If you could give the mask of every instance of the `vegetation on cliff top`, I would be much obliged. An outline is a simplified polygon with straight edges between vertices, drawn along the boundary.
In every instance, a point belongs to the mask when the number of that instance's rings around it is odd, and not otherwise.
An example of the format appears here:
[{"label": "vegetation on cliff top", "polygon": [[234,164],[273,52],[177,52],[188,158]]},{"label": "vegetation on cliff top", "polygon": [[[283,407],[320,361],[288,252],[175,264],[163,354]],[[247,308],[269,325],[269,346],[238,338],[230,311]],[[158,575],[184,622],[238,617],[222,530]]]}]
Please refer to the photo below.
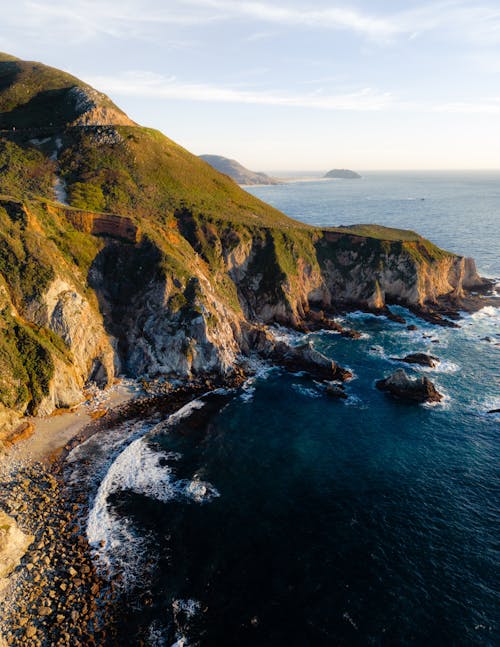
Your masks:
[{"label": "vegetation on cliff top", "polygon": [[[140,291],[159,278],[169,286],[166,308],[188,322],[192,315],[203,313],[207,322],[213,321],[220,303],[229,312],[241,315],[241,289],[254,294],[255,301],[283,306],[293,315],[304,291],[304,276],[320,275],[322,262],[353,246],[353,239],[361,238],[366,259],[378,267],[387,253],[399,246],[417,261],[437,260],[447,254],[416,234],[369,224],[320,230],[290,218],[239,188],[234,182],[156,130],[132,125],[110,100],[69,74],[43,65],[0,55],[0,268],[1,310],[0,319],[0,402],[9,407],[35,406],[47,392],[56,356],[69,360],[64,344],[49,331],[29,324],[28,314],[55,277],[64,277],[98,308],[91,278],[93,270],[108,263],[113,275],[113,259],[118,258],[126,271],[130,290]],[[71,224],[68,214],[79,209],[85,216],[115,214],[131,218],[141,233],[137,245],[121,240],[115,251],[100,238]],[[228,271],[227,258],[245,247],[249,271],[238,289]],[[56,203],[54,187],[57,180],[66,187],[69,205]],[[202,295],[200,279],[210,286],[211,298]],[[337,234],[341,242],[328,244],[327,233]],[[88,119],[75,125],[84,110]]]}]

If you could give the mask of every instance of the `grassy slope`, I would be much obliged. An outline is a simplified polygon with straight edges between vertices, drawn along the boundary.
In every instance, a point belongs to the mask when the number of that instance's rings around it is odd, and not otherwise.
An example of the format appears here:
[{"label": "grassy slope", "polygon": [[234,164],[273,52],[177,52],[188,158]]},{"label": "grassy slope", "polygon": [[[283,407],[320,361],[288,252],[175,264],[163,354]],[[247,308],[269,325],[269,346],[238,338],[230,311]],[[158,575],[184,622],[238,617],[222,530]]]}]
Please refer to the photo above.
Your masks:
[{"label": "grassy slope", "polygon": [[[172,295],[172,303],[188,304],[190,280],[201,271],[210,280],[215,290],[234,311],[240,309],[235,287],[224,270],[223,253],[244,242],[259,241],[261,251],[254,260],[255,272],[264,272],[263,285],[279,299],[293,292],[295,283],[300,283],[299,259],[318,271],[322,254],[334,259],[336,246],[318,248],[322,231],[291,219],[238,187],[234,182],[154,129],[130,126],[65,127],[64,120],[73,120],[74,114],[65,113],[64,93],[73,86],[92,90],[73,76],[38,63],[24,62],[0,53],[0,128],[16,119],[17,131],[0,133],[0,239],[0,287],[2,291],[0,323],[0,402],[12,407],[14,402],[35,405],[47,388],[52,368],[50,357],[57,353],[66,359],[64,346],[49,332],[29,325],[23,318],[23,311],[47,286],[55,275],[65,275],[91,299],[95,299],[87,284],[88,270],[104,243],[100,238],[77,231],[67,222],[63,211],[43,206],[53,204],[56,173],[66,181],[72,207],[129,216],[138,224],[143,234],[160,253],[160,271],[176,285],[177,293]],[[395,245],[404,246],[416,260],[438,259],[447,254],[413,232],[368,225],[332,229],[343,234],[341,248],[354,236],[363,237],[379,258]],[[38,147],[30,142],[31,132],[23,134],[22,126],[45,123],[54,116],[54,105],[62,127],[56,132],[48,130],[46,143]],[[50,159],[58,136],[63,144],[57,163]],[[99,94],[100,105],[115,108],[108,98]],[[44,365],[37,376],[36,365]]]},{"label": "grassy slope", "polygon": [[[74,119],[74,115],[70,105],[66,102],[66,93],[70,88],[77,87],[95,93],[92,88],[75,77],[63,71],[32,61],[24,61],[0,52],[0,128],[17,128],[66,123]],[[105,94],[97,93],[99,105],[120,111]]]}]

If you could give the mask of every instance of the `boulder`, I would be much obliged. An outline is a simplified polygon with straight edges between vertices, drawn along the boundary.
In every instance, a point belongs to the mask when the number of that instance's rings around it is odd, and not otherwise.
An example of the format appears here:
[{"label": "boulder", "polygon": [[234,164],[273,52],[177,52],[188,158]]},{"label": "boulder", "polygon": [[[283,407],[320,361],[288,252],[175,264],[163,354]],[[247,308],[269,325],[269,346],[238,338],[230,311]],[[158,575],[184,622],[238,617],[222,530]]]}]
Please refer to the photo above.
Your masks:
[{"label": "boulder", "polygon": [[436,357],[425,353],[420,353],[412,353],[403,358],[399,358],[391,357],[392,360],[404,362],[410,364],[416,364],[427,367],[434,368],[438,364],[440,360]]},{"label": "boulder", "polygon": [[399,398],[413,402],[438,402],[442,400],[443,396],[436,389],[433,383],[427,377],[421,377],[413,379],[409,377],[403,369],[399,369],[388,377],[376,382],[377,388]]},{"label": "boulder", "polygon": [[337,380],[344,381],[352,377],[352,373],[318,351],[314,349],[312,341],[308,341],[298,346],[291,346],[283,342],[277,342],[274,347],[270,355],[271,359],[277,364],[293,372],[305,371],[317,379],[324,380]]},{"label": "boulder", "polygon": [[22,532],[17,525],[16,521],[5,513],[0,511],[0,579],[8,577],[19,564],[21,559],[24,555],[34,539],[33,535],[28,535]]}]

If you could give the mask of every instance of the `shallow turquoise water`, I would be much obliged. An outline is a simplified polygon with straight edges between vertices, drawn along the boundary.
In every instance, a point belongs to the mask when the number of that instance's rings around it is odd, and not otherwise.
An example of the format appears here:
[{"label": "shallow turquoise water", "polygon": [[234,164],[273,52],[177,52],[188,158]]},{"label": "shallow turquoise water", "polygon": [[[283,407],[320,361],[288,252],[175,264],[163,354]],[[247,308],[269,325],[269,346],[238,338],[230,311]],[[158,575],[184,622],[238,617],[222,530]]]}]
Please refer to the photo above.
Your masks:
[{"label": "shallow turquoise water", "polygon": [[[94,509],[101,525],[92,529],[99,558],[119,562],[132,603],[122,644],[135,644],[138,627],[150,645],[461,645],[497,645],[498,636],[499,417],[486,412],[499,406],[499,311],[490,307],[464,319],[459,330],[434,327],[397,308],[418,330],[358,312],[345,317],[345,323],[365,333],[359,341],[329,333],[309,335],[318,349],[354,371],[347,402],[331,400],[311,378],[263,368],[240,392],[212,396],[175,421],[150,421],[141,432],[134,428],[129,440],[109,447],[116,457],[95,499]],[[500,205],[500,192],[494,176],[376,176],[357,183],[322,182],[255,188],[251,191],[289,213],[320,225],[372,222],[416,229],[444,247],[476,256],[481,271],[499,275],[497,222]],[[427,374],[446,397],[444,403],[432,407],[401,404],[375,389],[374,382],[402,365],[391,359],[415,351],[430,351],[442,362]],[[410,374],[422,373],[421,368],[405,366]]]}]

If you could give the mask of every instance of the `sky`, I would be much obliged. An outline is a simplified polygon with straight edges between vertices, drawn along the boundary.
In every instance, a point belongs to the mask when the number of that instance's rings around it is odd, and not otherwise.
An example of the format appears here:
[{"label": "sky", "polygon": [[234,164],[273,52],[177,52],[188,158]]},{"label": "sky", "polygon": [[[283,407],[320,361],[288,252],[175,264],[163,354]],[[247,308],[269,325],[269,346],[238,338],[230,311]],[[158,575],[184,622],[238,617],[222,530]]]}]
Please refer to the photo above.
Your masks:
[{"label": "sky", "polygon": [[337,2],[333,0],[236,0],[1,0],[0,50],[28,60],[37,60],[68,71],[107,94],[135,121],[158,129],[195,154],[218,154],[235,159],[257,171],[327,170],[331,168],[374,169],[500,169],[500,0],[365,0]]}]

